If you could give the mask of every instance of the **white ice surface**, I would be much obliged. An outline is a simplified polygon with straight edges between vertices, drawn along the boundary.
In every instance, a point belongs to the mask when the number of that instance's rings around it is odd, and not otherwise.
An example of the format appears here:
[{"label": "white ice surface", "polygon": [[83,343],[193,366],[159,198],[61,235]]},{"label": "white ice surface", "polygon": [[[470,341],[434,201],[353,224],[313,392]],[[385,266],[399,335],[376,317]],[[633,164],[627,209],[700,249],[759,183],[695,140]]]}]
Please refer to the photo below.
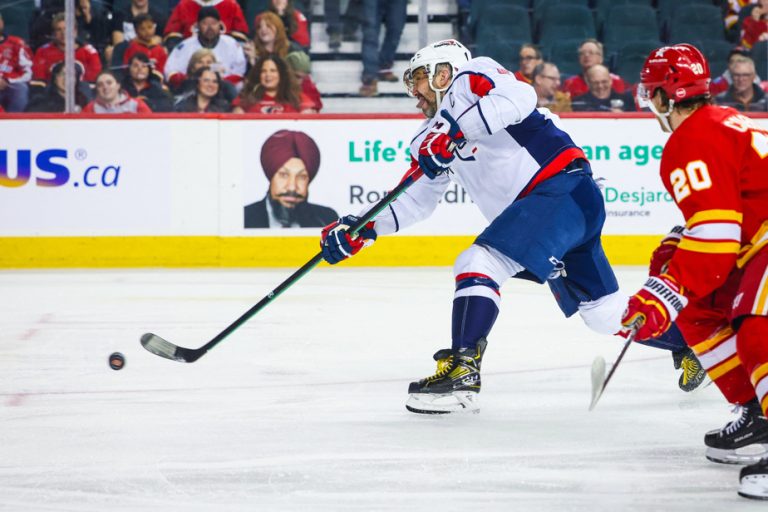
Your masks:
[{"label": "white ice surface", "polygon": [[[766,510],[766,505],[737,497],[738,467],[712,464],[703,457],[702,434],[732,418],[715,385],[687,395],[679,390],[669,353],[636,345],[629,352],[594,412],[588,413],[591,361],[598,354],[613,362],[622,342],[590,333],[578,317],[565,320],[545,287],[515,280],[502,287],[502,309],[484,360],[480,414],[460,416],[420,416],[404,409],[408,382],[433,373],[432,352],[450,344],[451,269],[415,269],[317,268],[198,362],[184,365],[147,353],[139,344],[139,335],[150,330],[182,346],[197,347],[206,342],[288,276],[292,270],[3,271],[0,280],[0,511],[449,511],[709,511]],[[623,291],[632,292],[644,281],[641,269],[619,269]],[[108,368],[107,356],[115,350],[126,354],[126,367],[119,373]]]}]

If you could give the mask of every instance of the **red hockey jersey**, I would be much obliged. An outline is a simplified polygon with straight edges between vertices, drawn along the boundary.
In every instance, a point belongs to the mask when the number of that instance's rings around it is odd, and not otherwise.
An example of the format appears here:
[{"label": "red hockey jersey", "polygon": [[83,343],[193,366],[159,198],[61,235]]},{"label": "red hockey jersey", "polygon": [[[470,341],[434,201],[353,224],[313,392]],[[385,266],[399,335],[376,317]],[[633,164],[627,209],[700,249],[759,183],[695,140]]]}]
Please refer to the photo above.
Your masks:
[{"label": "red hockey jersey", "polygon": [[32,76],[32,57],[31,50],[22,39],[14,36],[0,36],[0,77],[11,83],[19,83],[28,82]]},{"label": "red hockey jersey", "polygon": [[720,287],[736,263],[742,265],[768,242],[768,136],[768,130],[732,108],[711,106],[705,106],[698,109],[672,133],[663,152],[660,171],[665,188],[671,194],[686,219],[686,228],[677,250],[670,263],[668,272],[695,296],[704,296]]},{"label": "red hockey jersey", "polygon": [[[64,60],[65,58],[64,52],[52,43],[47,43],[37,49],[34,56],[32,68],[33,79],[40,80],[49,81],[51,77],[51,70],[55,64]],[[101,71],[102,67],[100,56],[95,48],[89,44],[86,44],[78,47],[75,51],[75,59],[83,66],[84,72],[82,80],[88,82],[93,82]]]},{"label": "red hockey jersey", "polygon": [[123,64],[127,65],[134,54],[138,53],[142,53],[148,56],[153,63],[153,69],[161,74],[164,73],[165,64],[168,57],[168,53],[164,46],[160,45],[152,45],[148,46],[138,41],[138,39],[132,39],[125,51],[123,58]]},{"label": "red hockey jersey", "polygon": [[173,10],[164,30],[165,37],[174,35],[184,38],[190,37],[197,22],[198,14],[202,6],[213,6],[219,12],[224,29],[222,33],[231,34],[236,31],[246,36],[249,32],[249,28],[245,20],[242,9],[236,0],[214,0],[207,2],[200,0],[181,0]]}]

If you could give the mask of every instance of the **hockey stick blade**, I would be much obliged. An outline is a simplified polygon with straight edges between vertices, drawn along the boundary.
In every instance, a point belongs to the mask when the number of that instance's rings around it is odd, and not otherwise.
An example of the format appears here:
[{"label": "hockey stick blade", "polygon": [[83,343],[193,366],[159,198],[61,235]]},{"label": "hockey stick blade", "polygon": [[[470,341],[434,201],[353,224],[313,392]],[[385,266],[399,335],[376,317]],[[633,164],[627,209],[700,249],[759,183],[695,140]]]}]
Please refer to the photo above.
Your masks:
[{"label": "hockey stick blade", "polygon": [[195,362],[205,351],[190,349],[178,346],[153,333],[147,333],[141,336],[141,344],[145,349],[154,354],[168,359],[180,362]]},{"label": "hockey stick blade", "polygon": [[[593,410],[603,393],[606,387],[635,337],[636,332],[636,328],[633,327],[630,332],[622,349],[613,365],[601,384],[599,379],[600,365],[598,359],[602,359],[600,356],[593,361],[592,370],[592,400],[589,407],[589,411]],[[602,372],[605,373],[605,362],[603,359],[602,364]]]},{"label": "hockey stick blade", "polygon": [[589,412],[593,409],[597,402],[604,388],[603,384],[605,379],[606,371],[606,363],[604,358],[600,356],[597,356],[592,363],[591,374],[591,390],[592,388],[591,401],[589,407]]}]

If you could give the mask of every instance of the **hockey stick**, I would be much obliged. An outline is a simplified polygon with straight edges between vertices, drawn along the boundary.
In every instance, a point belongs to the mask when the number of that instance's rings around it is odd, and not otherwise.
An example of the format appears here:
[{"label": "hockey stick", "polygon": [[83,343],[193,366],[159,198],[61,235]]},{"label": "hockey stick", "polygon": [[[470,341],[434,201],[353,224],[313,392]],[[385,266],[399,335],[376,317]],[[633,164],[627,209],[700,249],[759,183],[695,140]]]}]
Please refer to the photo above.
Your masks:
[{"label": "hockey stick", "polygon": [[[322,251],[316,255],[236,320],[207,343],[196,349],[185,348],[174,344],[153,333],[147,333],[141,336],[141,343],[144,348],[153,354],[176,361],[190,363],[194,362],[231,334],[248,320],[264,308],[322,261]],[[350,233],[355,234],[359,231],[424,174],[418,167],[411,172],[391,191],[353,225],[349,228]]]},{"label": "hockey stick", "polygon": [[600,356],[596,357],[593,362],[591,372],[592,394],[592,399],[588,410],[592,411],[602,395],[607,385],[625,354],[629,346],[634,340],[636,332],[636,328],[632,328],[623,347],[611,369],[606,376],[605,371],[606,363],[604,358]]}]

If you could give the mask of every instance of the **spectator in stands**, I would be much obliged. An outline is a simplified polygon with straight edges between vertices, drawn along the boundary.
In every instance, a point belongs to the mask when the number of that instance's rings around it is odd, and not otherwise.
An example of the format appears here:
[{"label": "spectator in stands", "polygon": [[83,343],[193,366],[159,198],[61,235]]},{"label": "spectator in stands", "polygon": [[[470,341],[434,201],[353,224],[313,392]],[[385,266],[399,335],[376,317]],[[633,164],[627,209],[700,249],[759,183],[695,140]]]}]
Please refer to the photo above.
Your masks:
[{"label": "spectator in stands", "polygon": [[174,8],[165,27],[164,35],[166,47],[172,48],[182,40],[193,36],[193,29],[199,22],[199,13],[201,9],[209,8],[216,9],[219,14],[218,19],[220,23],[220,28],[219,32],[233,37],[241,41],[247,40],[249,29],[242,10],[237,0],[181,0]]},{"label": "spectator in stands", "polygon": [[533,86],[538,98],[537,107],[545,107],[554,112],[571,112],[572,108],[570,95],[559,90],[560,84],[560,74],[556,64],[549,62],[542,62],[534,68],[532,76],[533,78]]},{"label": "spectator in stands", "polygon": [[158,35],[163,33],[167,20],[167,13],[150,4],[150,0],[131,0],[129,5],[124,9],[117,9],[118,2],[114,2],[116,6],[111,23],[111,35],[112,45],[116,45],[124,41],[130,41],[136,37],[136,32],[134,20],[137,16],[144,14],[148,14],[156,25],[156,34],[152,44],[158,44],[162,43],[162,38]]},{"label": "spectator in stands", "polygon": [[[735,47],[730,51],[728,61],[728,68],[719,76],[712,79],[710,86],[710,93],[712,97],[714,97],[723,92],[727,91],[733,82],[731,75],[730,68],[731,64],[740,57],[750,57],[750,51],[742,47]],[[761,81],[760,77],[756,76],[755,83],[759,85]]]},{"label": "spectator in stands", "polygon": [[716,104],[730,106],[741,111],[760,111],[762,112],[767,110],[768,100],[764,91],[754,82],[756,75],[754,61],[747,57],[734,58],[729,67],[730,72],[733,82],[728,90],[716,96]]},{"label": "spectator in stands", "polygon": [[169,112],[173,110],[172,98],[167,90],[163,87],[160,75],[155,72],[153,68],[153,63],[147,55],[143,53],[135,53],[128,62],[128,72],[121,83],[123,91],[132,97],[143,100],[151,110],[153,112]]},{"label": "spectator in stands", "polygon": [[612,78],[608,68],[600,64],[596,64],[589,68],[586,73],[586,78],[588,86],[588,92],[576,98],[572,102],[572,107],[574,111],[588,111],[617,112],[631,111],[635,110],[634,105],[634,101],[630,92],[624,93],[619,93],[612,89]]},{"label": "spectator in stands", "polygon": [[[32,69],[32,79],[48,82],[51,77],[51,70],[54,64],[64,60],[64,50],[66,37],[64,13],[55,14],[52,22],[53,34],[53,40],[37,49],[34,55]],[[84,68],[83,80],[87,82],[94,82],[102,68],[101,60],[97,51],[92,45],[76,43],[75,58]],[[78,31],[75,27],[75,38]]]},{"label": "spectator in stands", "polygon": [[302,12],[295,8],[291,0],[270,0],[270,2],[268,10],[274,13],[280,17],[285,27],[286,32],[291,40],[295,42],[305,50],[309,49],[310,43],[310,37],[307,19]]},{"label": "spectator in stands", "polygon": [[198,70],[193,76],[196,86],[195,90],[193,94],[189,94],[176,104],[174,108],[176,112],[201,113],[224,113],[230,111],[230,103],[221,96],[221,91],[220,86],[222,82],[220,75],[207,66]]},{"label": "spectator in stands", "polygon": [[323,106],[320,93],[310,74],[311,72],[311,63],[308,55],[302,51],[298,51],[289,53],[285,60],[293,72],[296,79],[300,86],[302,93],[312,100],[314,110],[320,112]]},{"label": "spectator in stands", "polygon": [[[199,69],[207,67],[221,74],[222,68],[217,62],[215,54],[209,49],[202,48],[195,52],[190,59],[186,72],[184,81],[178,87],[173,90],[177,102],[194,93],[198,84],[194,76]],[[238,94],[236,87],[230,82],[226,80],[222,80],[220,84],[221,95],[227,102],[231,104]]]},{"label": "spectator in stands", "polygon": [[109,28],[106,14],[101,7],[94,7],[90,0],[75,0],[75,6],[76,20],[78,32],[81,41],[86,42],[94,46],[99,51],[103,50],[109,43]]},{"label": "spectator in stands", "polygon": [[[406,19],[407,0],[362,0],[362,18],[363,32],[362,53],[363,69],[359,94],[365,97],[378,95],[378,81],[397,82],[402,78],[393,73],[394,58],[402,34]],[[385,37],[379,46],[381,26],[383,22],[385,26]]]},{"label": "spectator in stands", "polygon": [[519,69],[514,72],[514,76],[520,81],[530,84],[532,84],[533,76],[533,72],[536,67],[542,63],[542,54],[539,48],[535,44],[526,43],[521,46],[519,53]]},{"label": "spectator in stands", "polygon": [[136,37],[129,42],[123,57],[123,63],[128,64],[133,55],[140,53],[148,56],[152,63],[153,70],[163,74],[168,55],[167,51],[164,46],[158,43],[158,37],[156,33],[156,24],[153,19],[151,14],[147,13],[138,14],[134,19],[134,24]]},{"label": "spectator in stands", "polygon": [[[66,91],[65,80],[65,72],[64,61],[61,61],[54,65],[51,74],[51,81],[44,87],[34,87],[28,104],[26,108],[26,112],[49,112],[53,113],[65,111],[65,95]],[[76,110],[79,111],[89,103],[89,90],[86,85],[80,82],[83,72],[82,65],[78,62],[75,67],[75,98]],[[42,89],[39,91],[33,91],[36,89]]]},{"label": "spectator in stands", "polygon": [[359,22],[355,9],[359,10],[360,0],[350,0],[347,5],[347,11],[342,21],[341,12],[341,4],[340,0],[324,0],[324,11],[326,23],[326,31],[329,38],[329,49],[333,51],[338,51],[342,41],[357,41],[356,32]]},{"label": "spectator in stands", "polygon": [[768,0],[758,0],[757,4],[752,9],[749,16],[745,17],[742,24],[740,43],[743,47],[750,49],[759,41],[763,41],[768,39]]},{"label": "spectator in stands", "polygon": [[241,94],[233,103],[233,113],[315,113],[312,100],[302,93],[297,82],[284,59],[276,55],[267,55],[258,60],[247,76]]},{"label": "spectator in stands", "polygon": [[96,94],[95,99],[87,104],[83,109],[83,113],[108,114],[124,114],[151,113],[150,109],[143,100],[131,97],[122,90],[117,78],[113,72],[109,71],[102,71],[97,77],[95,86]]},{"label": "spectator in stands", "polygon": [[183,81],[190,58],[194,52],[202,48],[211,49],[216,56],[216,60],[221,66],[220,74],[227,80],[237,85],[241,81],[246,69],[246,61],[241,45],[232,37],[222,33],[222,27],[219,13],[216,8],[208,6],[199,10],[198,17],[198,30],[196,35],[186,39],[174,48],[168,58],[165,71],[168,82],[174,87],[178,87]]},{"label": "spectator in stands", "polygon": [[29,92],[29,85],[32,75],[32,52],[22,38],[4,34],[4,20],[0,14],[0,105],[8,112],[22,112],[27,107]]},{"label": "spectator in stands", "polygon": [[[588,92],[589,88],[586,79],[586,71],[594,65],[603,64],[603,44],[594,39],[587,39],[579,46],[578,53],[579,63],[582,69],[582,74],[571,77],[565,80],[562,86],[562,90],[569,93],[574,100],[579,96]],[[617,93],[622,93],[630,87],[619,75],[610,74],[612,82],[612,90]]]},{"label": "spectator in stands", "polygon": [[244,206],[244,228],[254,228],[323,227],[339,217],[336,211],[328,207],[308,202],[309,186],[318,172],[321,159],[319,148],[313,139],[302,131],[279,130],[270,136],[263,144],[260,158],[262,170],[269,181],[269,187],[264,199]]},{"label": "spectator in stands", "polygon": [[285,28],[283,22],[274,12],[266,11],[255,17],[255,32],[254,39],[246,42],[244,46],[244,51],[250,66],[253,66],[258,59],[263,56],[269,54],[276,54],[284,58],[291,52],[296,51],[300,51],[303,49],[287,37]]}]

